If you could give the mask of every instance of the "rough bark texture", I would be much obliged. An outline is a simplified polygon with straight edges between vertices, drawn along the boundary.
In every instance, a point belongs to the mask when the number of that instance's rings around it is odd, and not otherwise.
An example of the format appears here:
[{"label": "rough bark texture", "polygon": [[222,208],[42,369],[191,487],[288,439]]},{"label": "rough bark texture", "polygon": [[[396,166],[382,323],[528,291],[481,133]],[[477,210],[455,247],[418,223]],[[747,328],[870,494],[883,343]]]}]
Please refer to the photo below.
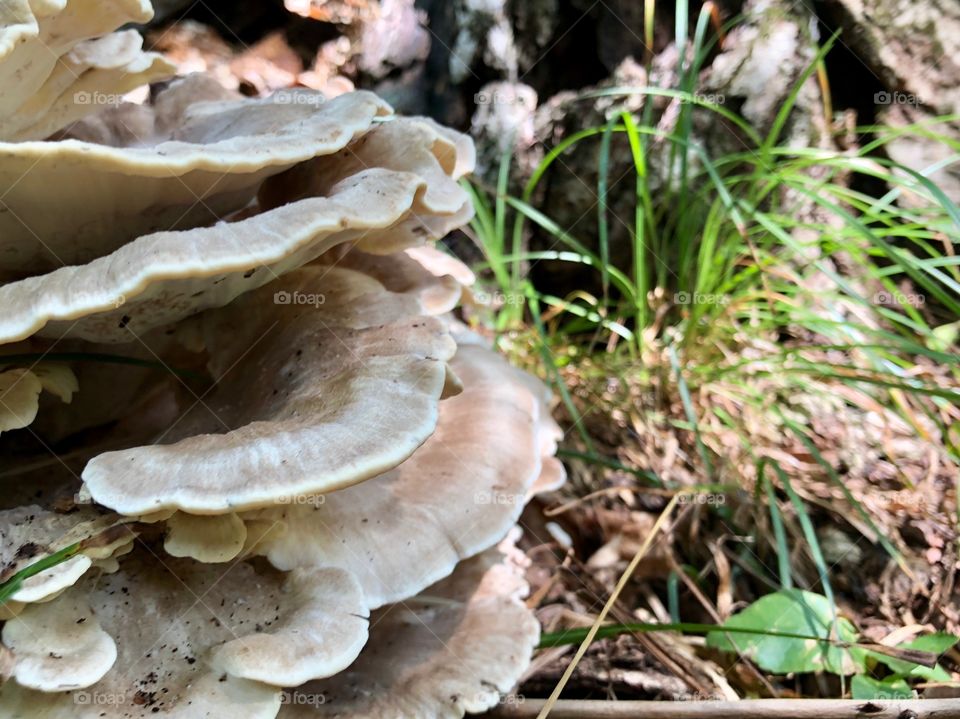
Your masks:
[{"label": "rough bark texture", "polygon": [[[825,4],[837,23],[844,31],[842,40],[880,81],[882,88],[873,98],[878,120],[896,127],[922,122],[931,123],[936,116],[960,112],[960,11],[960,4],[953,0],[830,0]],[[914,135],[894,141],[886,147],[891,158],[917,171],[947,160],[954,153],[946,144]],[[954,165],[929,175],[954,201],[960,201],[960,168]],[[956,140],[960,138],[960,122],[935,124],[932,128]]]},{"label": "rough bark texture", "polygon": [[830,0],[829,4],[839,10],[841,22],[845,30],[842,41],[851,47],[871,68],[890,90],[899,90],[917,95],[923,104],[941,113],[955,112],[960,105],[960,87],[956,84],[960,71],[960,5],[954,0],[845,0]]}]

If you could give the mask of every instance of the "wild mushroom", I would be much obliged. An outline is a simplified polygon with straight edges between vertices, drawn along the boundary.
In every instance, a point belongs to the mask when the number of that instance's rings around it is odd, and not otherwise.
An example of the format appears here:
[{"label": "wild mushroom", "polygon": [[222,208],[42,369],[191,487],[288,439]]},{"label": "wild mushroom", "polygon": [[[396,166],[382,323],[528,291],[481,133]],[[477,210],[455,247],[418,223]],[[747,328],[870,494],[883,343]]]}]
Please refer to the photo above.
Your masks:
[{"label": "wild mushroom", "polygon": [[461,347],[450,364],[464,383],[463,393],[441,403],[437,429],[409,459],[385,474],[349,488],[326,494],[315,502],[284,505],[256,512],[250,518],[282,522],[286,531],[269,533],[255,549],[283,570],[313,566],[336,566],[355,573],[372,608],[411,596],[450,573],[457,563],[499,542],[518,519],[530,489],[541,472],[540,439],[538,435],[538,402],[501,357],[481,347]]},{"label": "wild mushroom", "polygon": [[420,245],[424,238],[439,238],[469,221],[473,215],[472,202],[456,181],[475,166],[475,153],[472,140],[463,134],[445,130],[426,118],[393,118],[360,137],[327,162],[319,159],[302,163],[265,181],[260,193],[260,202],[269,207],[301,197],[324,194],[344,177],[370,167],[380,167],[397,171],[411,171],[425,179],[425,190],[421,200],[424,211],[414,214],[384,232],[369,232],[357,245],[362,250],[382,254]]},{"label": "wild mushroom", "polygon": [[[563,485],[567,477],[563,464],[553,456],[557,451],[559,442],[563,437],[562,429],[552,416],[553,394],[544,383],[531,374],[511,367],[512,377],[528,389],[538,401],[540,406],[538,425],[538,436],[540,444],[540,455],[544,459],[540,474],[530,489],[532,495],[554,490]],[[491,348],[487,339],[472,330],[448,313],[443,318],[451,335],[461,349],[465,347],[474,347]],[[442,265],[434,265],[436,271],[448,266],[445,260]],[[416,257],[419,262],[422,255],[412,251],[408,255]],[[433,260],[427,260],[426,266],[430,266]],[[455,265],[450,269],[456,271]]]},{"label": "wild mushroom", "polygon": [[140,117],[140,125],[149,135],[117,138],[118,146],[71,139],[53,142],[0,143],[0,184],[7,189],[3,202],[11,211],[0,216],[0,278],[22,278],[62,266],[86,262],[108,254],[139,235],[159,229],[190,228],[216,220],[247,205],[265,178],[309,159],[339,151],[355,137],[367,131],[375,119],[389,113],[391,108],[369,92],[355,92],[325,102],[321,94],[303,90],[259,100],[221,99],[223,90],[210,91],[209,82],[189,77],[175,82],[159,95],[149,118]]},{"label": "wild mushroom", "polygon": [[[339,672],[354,660],[367,638],[367,611],[357,582],[341,570],[305,570],[284,574],[271,570],[258,571],[244,561],[225,570],[189,560],[162,559],[145,546],[123,561],[119,572],[83,582],[46,606],[26,609],[18,618],[14,656],[24,667],[22,674],[15,671],[14,682],[0,690],[0,712],[3,716],[40,718],[172,716],[184,719],[214,716],[275,717],[281,700],[278,689]],[[117,660],[106,667],[104,643],[66,628],[96,621],[115,641]],[[55,682],[76,680],[82,661],[102,675],[86,692],[63,692]],[[47,661],[37,668],[36,643],[57,641],[72,649],[68,661]],[[24,639],[31,631],[37,636],[32,643]],[[16,647],[28,650],[20,660]]]},{"label": "wild mushroom", "polygon": [[[221,222],[211,227],[146,235],[84,265],[67,267],[0,286],[0,303],[7,309],[0,321],[0,345],[36,335],[59,339],[70,336],[98,342],[129,342],[148,331],[208,308],[223,306],[244,292],[260,287],[339,244],[350,242],[377,253],[401,249],[422,240],[409,234],[398,236],[407,223],[439,222],[441,234],[447,230],[445,223],[458,222],[467,194],[442,170],[441,159],[432,154],[434,147],[445,145],[417,124],[397,123],[389,137],[410,150],[409,158],[391,158],[390,167],[381,165],[359,166],[339,156],[326,159],[323,186],[317,186],[318,195],[295,201],[234,222]],[[450,185],[439,201],[434,197],[436,184]],[[369,132],[366,136],[379,137],[383,128]],[[440,153],[450,165],[448,148]]]},{"label": "wild mushroom", "polygon": [[79,43],[60,59],[53,71],[36,93],[19,106],[12,116],[0,118],[0,137],[13,141],[40,140],[78,120],[106,101],[118,102],[121,95],[146,83],[168,79],[175,73],[175,67],[157,53],[143,53],[141,35],[133,30],[113,33],[104,37]]},{"label": "wild mushroom", "polygon": [[[221,380],[214,391],[165,434],[165,443],[100,454],[88,463],[82,475],[94,500],[124,515],[139,515],[164,509],[177,509],[194,514],[218,514],[273,505],[346,487],[386,471],[403,461],[431,434],[437,422],[437,405],[446,383],[446,362],[456,349],[439,319],[421,316],[416,299],[387,292],[372,278],[347,270],[308,265],[257,291],[247,293],[225,308],[210,311],[204,319],[204,333],[214,375]],[[350,286],[362,288],[359,297],[351,293]]]},{"label": "wild mushroom", "polygon": [[13,652],[14,660],[12,678],[21,686],[48,692],[64,691],[87,687],[101,679],[113,665],[117,655],[116,643],[91,614],[80,596],[70,596],[32,607],[5,623],[2,634],[3,645]]},{"label": "wild mushroom", "polygon": [[242,519],[235,513],[210,516],[193,515],[182,512],[174,512],[166,521],[167,534],[164,541],[164,550],[173,557],[191,557],[200,561],[210,563],[226,562],[240,555],[246,545],[247,529]]},{"label": "wild mushroom", "polygon": [[11,616],[19,613],[26,604],[47,601],[74,584],[99,560],[104,560],[121,551],[135,536],[132,529],[115,516],[104,515],[92,509],[81,509],[69,514],[60,514],[35,505],[26,505],[12,509],[0,511],[0,565],[3,569],[0,580],[7,583],[30,566],[62,550],[78,545],[63,561],[19,581],[8,601],[0,601],[0,616]]},{"label": "wild mushroom", "polygon": [[473,166],[471,141],[463,144],[450,135],[439,131],[424,118],[397,118],[381,123],[330,158],[318,158],[298,164],[285,172],[271,177],[266,181],[260,194],[261,201],[268,207],[306,197],[324,194],[325,190],[343,178],[370,167],[380,167],[396,171],[413,172],[425,180],[423,204],[425,208],[438,215],[451,215],[461,210],[468,201],[456,181]]},{"label": "wild mushroom", "polygon": [[20,368],[0,372],[0,433],[25,427],[32,423],[36,417],[39,409],[39,397],[43,388],[39,377],[28,369]]},{"label": "wild mushroom", "polygon": [[60,363],[35,362],[28,368],[10,368],[0,354],[0,433],[29,426],[36,419],[40,405],[40,395],[43,390],[57,396],[63,403],[70,404],[73,396],[78,390],[78,383],[75,375],[69,367]]},{"label": "wild mushroom", "polygon": [[[56,140],[0,143],[0,182],[8,186],[0,222],[0,341],[9,359],[55,351],[90,355],[111,342],[129,361],[149,352],[158,362],[204,368],[214,383],[171,422],[177,396],[163,379],[120,380],[117,407],[63,423],[90,457],[78,483],[64,464],[71,514],[54,513],[54,491],[38,481],[36,505],[20,490],[9,493],[15,508],[0,517],[0,560],[16,583],[0,648],[9,681],[0,688],[0,716],[35,719],[233,716],[237,719],[314,715],[454,717],[488,708],[520,677],[538,637],[538,624],[520,600],[527,589],[515,561],[489,549],[507,534],[531,495],[563,481],[563,469],[552,457],[559,435],[542,382],[512,367],[448,316],[474,277],[462,264],[423,245],[467,221],[474,210],[458,181],[475,163],[471,139],[428,120],[395,118],[390,107],[368,92],[327,99],[300,89],[261,99],[241,99],[199,76],[173,82],[144,106],[124,104],[77,118],[74,91],[112,91],[164,71],[129,30],[104,36],[143,5],[132,0],[108,0],[102,14],[79,0],[14,0],[0,14],[0,76],[24,70],[24,82],[0,101],[0,138],[42,137],[60,129]],[[21,419],[32,419],[41,387],[67,402],[76,390],[76,378],[67,365],[5,365],[0,351],[0,378]],[[29,64],[38,42],[74,12],[83,22],[65,32],[58,62],[80,75],[71,81],[55,63]],[[21,479],[30,475],[31,448],[17,445],[23,434],[2,437]],[[323,704],[283,703],[282,686],[325,695]],[[113,449],[102,453],[86,442],[90,431]],[[379,609],[371,642],[367,644],[371,609]],[[355,682],[366,681],[374,693],[355,693]],[[97,369],[98,389],[112,378]]]},{"label": "wild mushroom", "polygon": [[[460,302],[464,286],[462,280],[473,274],[456,259],[430,246],[418,247],[387,255],[370,255],[348,245],[342,245],[319,258],[317,264],[330,264],[340,268],[355,269],[374,278],[391,292],[413,294],[418,298],[425,314],[440,315],[452,311]],[[438,272],[431,272],[423,258],[433,266]],[[445,259],[435,259],[437,255]]]},{"label": "wild mushroom", "polygon": [[[81,431],[95,432],[66,457],[93,456],[99,452],[150,441],[179,417],[188,401],[196,401],[196,393],[205,391],[209,381],[205,368],[206,360],[197,330],[196,317],[192,318],[139,335],[129,334],[130,341],[122,344],[93,342],[71,338],[49,339],[34,335],[28,340],[0,346],[0,365],[16,361],[37,371],[44,367],[59,366],[69,370],[76,379],[75,390],[68,405],[46,398],[30,432],[39,440],[32,443],[47,460],[54,459],[48,448]],[[20,471],[10,465],[0,469],[0,478]],[[82,464],[67,460],[72,472],[78,475]]]},{"label": "wild mushroom", "polygon": [[[105,0],[101,2],[86,2],[82,0],[5,0],[0,6],[0,84],[4,89],[0,102],[0,125],[4,130],[0,139],[26,139],[20,134],[11,134],[10,122],[28,126],[38,119],[36,112],[29,112],[29,104],[50,105],[65,93],[72,100],[72,94],[62,81],[49,82],[52,76],[63,74],[69,64],[84,56],[84,49],[77,49],[86,41],[103,36],[124,24],[147,22],[154,15],[150,3],[145,0]],[[158,78],[158,73],[132,67],[136,76],[122,80],[125,86],[137,78],[141,84]],[[102,94],[126,91],[97,75],[94,89]],[[148,65],[155,71],[160,64],[166,66],[163,74],[172,75],[172,67],[155,54],[145,58]],[[95,53],[87,67],[97,67],[102,59],[107,62],[106,67],[115,67],[104,54]],[[98,109],[98,103],[85,103],[87,113]],[[74,68],[70,78],[77,78],[79,74]],[[134,58],[128,55],[124,60],[128,65]]]},{"label": "wild mushroom", "polygon": [[425,245],[405,250],[406,254],[417,262],[428,272],[437,277],[451,277],[463,287],[472,287],[476,281],[476,276],[464,263],[447,252],[442,251],[433,246]]},{"label": "wild mushroom", "polygon": [[409,600],[383,608],[371,615],[370,641],[350,668],[326,680],[312,682],[288,692],[293,700],[282,706],[279,719],[312,719],[331,715],[344,719],[460,719],[466,713],[482,712],[496,705],[520,678],[539,639],[539,623],[521,600],[528,590],[520,567],[494,549],[461,563],[452,575]]}]

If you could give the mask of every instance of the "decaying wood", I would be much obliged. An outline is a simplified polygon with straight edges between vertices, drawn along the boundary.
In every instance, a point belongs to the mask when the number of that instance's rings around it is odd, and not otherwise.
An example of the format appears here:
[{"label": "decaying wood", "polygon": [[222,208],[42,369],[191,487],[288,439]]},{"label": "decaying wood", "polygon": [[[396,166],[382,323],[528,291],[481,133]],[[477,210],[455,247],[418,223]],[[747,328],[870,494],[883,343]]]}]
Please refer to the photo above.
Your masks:
[{"label": "decaying wood", "polygon": [[[617,719],[631,717],[646,719],[933,719],[960,719],[960,699],[870,701],[815,699],[770,699],[732,702],[722,701],[667,702],[659,701],[636,701],[560,700],[549,714],[550,719]],[[545,700],[531,700],[508,702],[487,715],[491,719],[524,719],[536,717],[543,707]]]}]

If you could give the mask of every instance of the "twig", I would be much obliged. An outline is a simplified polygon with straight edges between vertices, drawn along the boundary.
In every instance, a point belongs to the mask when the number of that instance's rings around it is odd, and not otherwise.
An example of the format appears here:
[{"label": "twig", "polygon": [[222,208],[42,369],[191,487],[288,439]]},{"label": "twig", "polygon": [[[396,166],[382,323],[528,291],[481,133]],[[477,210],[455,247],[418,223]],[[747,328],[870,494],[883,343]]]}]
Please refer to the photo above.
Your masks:
[{"label": "twig", "polygon": [[604,621],[611,608],[616,602],[622,590],[630,579],[637,566],[649,550],[664,524],[668,521],[679,500],[679,495],[675,495],[668,504],[656,521],[650,532],[623,573],[605,605],[596,618],[593,625],[549,698],[543,705],[541,711],[536,715],[537,719],[544,719],[550,714],[552,709],[573,673],[577,665],[589,647]]},{"label": "twig", "polygon": [[[562,700],[555,703],[550,712],[551,719],[622,719],[626,718],[659,719],[869,719],[960,719],[960,700],[952,699],[866,701],[834,699],[762,699],[731,702],[727,701],[634,701]],[[507,702],[488,714],[489,719],[530,719],[539,715],[548,700],[528,699],[522,702]]]}]

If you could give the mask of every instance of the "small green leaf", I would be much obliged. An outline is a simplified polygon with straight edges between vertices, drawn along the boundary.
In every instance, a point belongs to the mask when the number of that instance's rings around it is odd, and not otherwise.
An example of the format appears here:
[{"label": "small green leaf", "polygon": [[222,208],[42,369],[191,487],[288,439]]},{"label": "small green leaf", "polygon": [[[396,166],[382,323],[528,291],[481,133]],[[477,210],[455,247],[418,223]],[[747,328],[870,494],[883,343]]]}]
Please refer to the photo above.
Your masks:
[{"label": "small green leaf", "polygon": [[960,637],[944,633],[933,633],[927,635],[921,636],[909,642],[899,645],[900,648],[905,648],[931,652],[936,654],[941,655],[953,647],[960,639]]},{"label": "small green leaf", "polygon": [[949,324],[941,325],[932,329],[932,336],[927,339],[927,346],[934,351],[944,352],[948,352],[951,347],[956,344],[960,333],[960,322],[955,322]]},{"label": "small green leaf", "polygon": [[[835,645],[810,639],[799,639],[763,634],[731,634],[712,631],[707,638],[708,646],[727,651],[736,652],[748,657],[765,670],[779,674],[811,672],[826,670],[838,674],[851,674],[863,666],[865,655],[863,650]],[[764,596],[727,621],[723,626],[734,628],[764,627],[773,632],[800,634],[823,639],[835,639],[850,644],[857,640],[857,631],[849,621],[843,618],[838,619],[837,624],[840,637],[832,636],[833,614],[830,602],[824,596],[803,590],[789,589]]]},{"label": "small green leaf", "polygon": [[868,700],[912,699],[914,695],[913,691],[903,679],[895,676],[880,680],[875,679],[865,675],[855,675],[851,681],[852,699]]},{"label": "small green leaf", "polygon": [[[916,677],[931,681],[951,681],[951,675],[939,665],[931,668],[896,659],[885,655],[871,652],[871,656],[888,667],[898,677]],[[952,635],[941,633],[935,633],[919,637],[911,641],[898,645],[899,649],[911,649],[930,652],[939,655],[943,654],[957,643],[960,638]]]}]

